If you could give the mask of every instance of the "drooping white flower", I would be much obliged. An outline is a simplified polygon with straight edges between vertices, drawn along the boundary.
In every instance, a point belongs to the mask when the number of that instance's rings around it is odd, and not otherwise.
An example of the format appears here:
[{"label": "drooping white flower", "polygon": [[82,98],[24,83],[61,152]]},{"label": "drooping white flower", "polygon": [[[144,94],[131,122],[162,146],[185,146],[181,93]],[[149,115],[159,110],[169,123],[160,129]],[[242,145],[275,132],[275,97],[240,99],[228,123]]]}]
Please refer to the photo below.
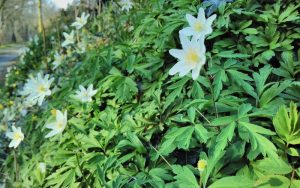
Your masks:
[{"label": "drooping white flower", "polygon": [[38,103],[39,106],[41,106],[43,101],[45,97],[51,95],[51,91],[50,88],[52,81],[53,83],[54,78],[49,79],[49,75],[41,76],[43,75],[39,73],[37,76],[38,77],[30,77],[29,81],[28,79],[23,89],[23,91],[21,91],[21,95],[27,96],[26,99],[27,103],[30,104],[34,104]]},{"label": "drooping white flower", "polygon": [[84,103],[86,102],[90,102],[92,101],[92,97],[97,93],[97,90],[93,90],[93,86],[91,83],[87,89],[85,89],[81,84],[79,87],[80,90],[76,91],[76,93],[75,98],[79,100]]},{"label": "drooping white flower", "polygon": [[39,162],[38,168],[42,174],[46,173],[46,164],[42,162],[40,164]]},{"label": "drooping white flower", "polygon": [[51,63],[54,65],[53,70],[57,68],[57,67],[61,65],[64,59],[64,55],[60,55],[57,51],[54,56],[54,61]]},{"label": "drooping white flower", "polygon": [[63,114],[60,110],[55,110],[55,116],[56,120],[55,121],[45,125],[46,129],[47,128],[52,130],[44,137],[47,138],[48,138],[61,133],[63,132],[67,124],[67,112],[66,110]]},{"label": "drooping white flower", "polygon": [[199,40],[198,40],[194,37],[190,40],[186,37],[182,35],[180,35],[180,41],[183,49],[173,49],[169,50],[169,53],[173,56],[178,59],[178,62],[170,69],[169,74],[172,75],[179,73],[180,78],[181,77],[187,74],[191,71],[192,71],[192,77],[194,81],[198,78],[201,68],[205,63],[206,59],[205,54],[206,49],[205,48],[204,41],[204,37]]},{"label": "drooping white flower", "polygon": [[70,34],[69,34],[65,32],[63,32],[64,38],[65,36],[65,40],[62,44],[62,47],[65,47],[71,44],[74,44],[75,42],[75,32],[72,30]]},{"label": "drooping white flower", "polygon": [[123,11],[125,10],[128,11],[131,9],[132,9],[133,5],[133,2],[130,0],[122,0],[120,2],[122,12]]},{"label": "drooping white flower", "polygon": [[12,140],[9,145],[9,147],[12,147],[17,148],[18,146],[24,138],[24,134],[22,132],[20,127],[16,128],[15,126],[12,126],[12,132],[8,132],[7,131],[6,136]]},{"label": "drooping white flower", "polygon": [[197,18],[189,14],[186,14],[186,18],[189,24],[189,27],[187,27],[179,31],[179,33],[185,36],[193,36],[197,38],[195,39],[198,39],[202,37],[204,37],[212,32],[212,22],[215,20],[216,16],[215,14],[206,19],[204,11],[204,9],[200,7]]},{"label": "drooping white flower", "polygon": [[86,15],[84,11],[81,15],[81,17],[76,17],[76,21],[74,23],[73,22],[71,26],[76,27],[77,30],[81,29],[84,25],[86,25],[88,19],[90,15],[88,14]]}]

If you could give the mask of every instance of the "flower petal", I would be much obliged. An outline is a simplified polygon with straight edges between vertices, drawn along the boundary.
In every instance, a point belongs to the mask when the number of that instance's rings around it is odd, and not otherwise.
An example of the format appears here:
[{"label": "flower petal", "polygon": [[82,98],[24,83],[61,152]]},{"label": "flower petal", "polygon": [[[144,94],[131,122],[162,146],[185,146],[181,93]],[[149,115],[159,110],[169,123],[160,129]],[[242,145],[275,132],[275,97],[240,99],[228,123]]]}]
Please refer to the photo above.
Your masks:
[{"label": "flower petal", "polygon": [[191,27],[197,22],[197,19],[193,16],[189,14],[186,14],[186,18],[188,22]]},{"label": "flower petal", "polygon": [[174,57],[179,58],[177,59],[182,59],[184,56],[184,51],[182,50],[176,49],[172,49],[168,51],[170,52],[169,53]]},{"label": "flower petal", "polygon": [[191,36],[195,34],[194,29],[193,31],[192,27],[187,27],[179,31],[179,33],[185,36]]},{"label": "flower petal", "polygon": [[201,8],[203,7],[199,8],[197,19],[202,23],[204,23],[206,19],[205,17],[205,13],[203,8]]},{"label": "flower petal", "polygon": [[177,74],[175,73],[180,72],[181,68],[182,70],[183,64],[182,62],[179,62],[177,63],[169,70],[169,74],[172,75]]},{"label": "flower petal", "polygon": [[188,74],[191,69],[189,66],[184,66],[182,67],[181,68],[181,69],[179,73],[179,76],[182,77]]}]

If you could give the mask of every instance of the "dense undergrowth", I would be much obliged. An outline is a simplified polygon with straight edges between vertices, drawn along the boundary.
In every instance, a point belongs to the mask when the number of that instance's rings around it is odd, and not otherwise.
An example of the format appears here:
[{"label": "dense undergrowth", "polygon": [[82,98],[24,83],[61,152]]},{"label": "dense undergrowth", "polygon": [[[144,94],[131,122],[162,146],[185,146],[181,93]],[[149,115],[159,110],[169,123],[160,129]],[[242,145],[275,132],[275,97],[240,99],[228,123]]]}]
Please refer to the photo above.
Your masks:
[{"label": "dense undergrowth", "polygon": [[[169,70],[177,61],[167,52],[174,48],[181,48],[178,32],[188,24],[184,16],[188,13],[196,16],[198,9],[208,5],[195,0],[152,0],[135,2],[131,11],[121,11],[119,5],[108,3],[104,6],[102,15],[96,18],[91,18],[85,27],[77,31],[77,43],[63,48],[56,34],[47,38],[47,52],[43,51],[43,40],[32,41],[24,57],[8,74],[5,87],[1,89],[1,128],[3,132],[10,130],[13,123],[22,129],[25,137],[17,149],[8,149],[9,139],[1,137],[4,162],[1,167],[1,176],[8,186],[23,187],[190,187],[299,187],[300,167],[299,161],[300,127],[299,114],[297,110],[300,100],[300,53],[299,4],[295,1],[257,1],[237,0],[227,4],[221,3],[216,11],[217,18],[213,23],[213,32],[205,39],[206,51],[206,63],[203,67],[199,77],[194,81],[190,75],[182,77],[168,75]],[[51,86],[51,95],[47,96],[41,106],[27,107],[20,93],[29,75],[35,76],[39,73],[49,74],[54,80]],[[54,109],[68,112],[68,121],[64,132],[51,138],[44,137],[50,131],[44,126],[55,117]],[[86,87],[92,83],[97,92],[91,103],[83,103],[73,98],[80,84]],[[63,63],[53,70],[54,53],[64,54]],[[199,159],[207,162],[203,172],[196,168]]]}]

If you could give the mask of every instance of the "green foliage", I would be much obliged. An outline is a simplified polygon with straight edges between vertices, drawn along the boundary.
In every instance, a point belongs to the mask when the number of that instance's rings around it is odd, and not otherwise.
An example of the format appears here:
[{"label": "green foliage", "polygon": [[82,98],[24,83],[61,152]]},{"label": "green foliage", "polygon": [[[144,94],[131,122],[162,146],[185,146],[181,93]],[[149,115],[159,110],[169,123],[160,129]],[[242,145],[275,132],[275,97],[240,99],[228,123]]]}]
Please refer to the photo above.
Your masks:
[{"label": "green foliage", "polygon": [[[288,109],[285,106],[281,106],[273,119],[273,123],[276,131],[280,138],[286,142],[288,144],[294,144],[292,145],[300,144],[300,126],[299,115],[297,111],[297,107],[296,104],[291,102],[290,104],[290,108]],[[288,111],[288,110],[289,110],[289,114]]]}]

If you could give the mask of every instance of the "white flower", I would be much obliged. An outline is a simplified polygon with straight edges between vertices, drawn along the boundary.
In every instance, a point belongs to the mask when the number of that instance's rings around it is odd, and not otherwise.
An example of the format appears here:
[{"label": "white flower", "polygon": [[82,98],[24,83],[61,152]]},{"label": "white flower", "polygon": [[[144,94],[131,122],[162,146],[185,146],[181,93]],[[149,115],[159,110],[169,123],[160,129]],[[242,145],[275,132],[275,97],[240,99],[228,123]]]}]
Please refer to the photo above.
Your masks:
[{"label": "white flower", "polygon": [[61,65],[64,59],[64,55],[60,55],[57,51],[54,56],[54,61],[51,63],[54,65],[53,70],[57,68],[57,67]]},{"label": "white flower", "polygon": [[40,171],[42,174],[46,173],[46,164],[42,162],[38,164],[40,165],[38,167]]},{"label": "white flower", "polygon": [[39,73],[36,78],[32,77],[28,80],[27,81],[23,89],[23,91],[21,91],[21,95],[27,96],[26,99],[27,102],[26,103],[35,105],[34,104],[38,103],[39,106],[41,106],[43,101],[45,97],[51,95],[51,91],[50,88],[52,81],[53,83],[54,78],[51,78],[49,81],[49,76],[48,74],[43,77],[42,74]]},{"label": "white flower", "polygon": [[84,25],[86,25],[88,19],[90,15],[89,14],[85,15],[85,13],[82,13],[81,17],[76,17],[76,21],[70,26],[76,27],[77,30],[81,29]]},{"label": "white flower", "polygon": [[205,55],[205,51],[206,51],[204,43],[204,39],[198,40],[194,37],[193,37],[191,41],[186,37],[182,35],[180,35],[180,39],[181,43],[183,49],[173,49],[169,50],[169,52],[172,56],[176,57],[179,61],[170,69],[169,74],[173,75],[179,72],[179,76],[181,77],[187,74],[192,70],[192,76],[193,80],[196,80],[199,75],[201,67],[205,64],[206,59]]},{"label": "white flower", "polygon": [[90,102],[92,101],[92,97],[97,93],[97,90],[93,90],[93,86],[91,83],[87,89],[86,89],[81,85],[79,86],[80,90],[76,91],[76,93],[75,98],[79,100],[84,103],[85,102]]},{"label": "white flower", "polygon": [[9,147],[12,147],[17,148],[18,146],[24,138],[24,134],[22,132],[20,127],[16,128],[15,126],[12,126],[12,132],[7,132],[6,135],[8,138],[12,139],[11,143],[10,141]]},{"label": "white flower", "polygon": [[187,27],[179,31],[179,33],[185,36],[193,36],[197,38],[195,39],[198,39],[202,37],[204,37],[212,32],[212,22],[215,20],[216,16],[215,14],[206,19],[205,16],[204,9],[200,7],[197,18],[189,14],[186,15],[186,18],[189,24],[189,27]]},{"label": "white flower", "polygon": [[67,124],[67,112],[66,110],[63,114],[61,111],[57,110],[55,110],[55,113],[56,121],[45,125],[46,128],[51,129],[53,129],[44,137],[47,138],[48,138],[61,133],[63,132]]},{"label": "white flower", "polygon": [[120,3],[122,12],[123,10],[130,11],[128,10],[132,9],[133,5],[133,1],[132,3],[131,0],[121,0]]},{"label": "white flower", "polygon": [[65,40],[62,44],[62,47],[65,47],[71,44],[74,44],[75,42],[75,38],[74,40],[75,36],[75,32],[72,30],[70,34],[69,34],[65,32],[63,32],[64,38],[65,36]]}]

